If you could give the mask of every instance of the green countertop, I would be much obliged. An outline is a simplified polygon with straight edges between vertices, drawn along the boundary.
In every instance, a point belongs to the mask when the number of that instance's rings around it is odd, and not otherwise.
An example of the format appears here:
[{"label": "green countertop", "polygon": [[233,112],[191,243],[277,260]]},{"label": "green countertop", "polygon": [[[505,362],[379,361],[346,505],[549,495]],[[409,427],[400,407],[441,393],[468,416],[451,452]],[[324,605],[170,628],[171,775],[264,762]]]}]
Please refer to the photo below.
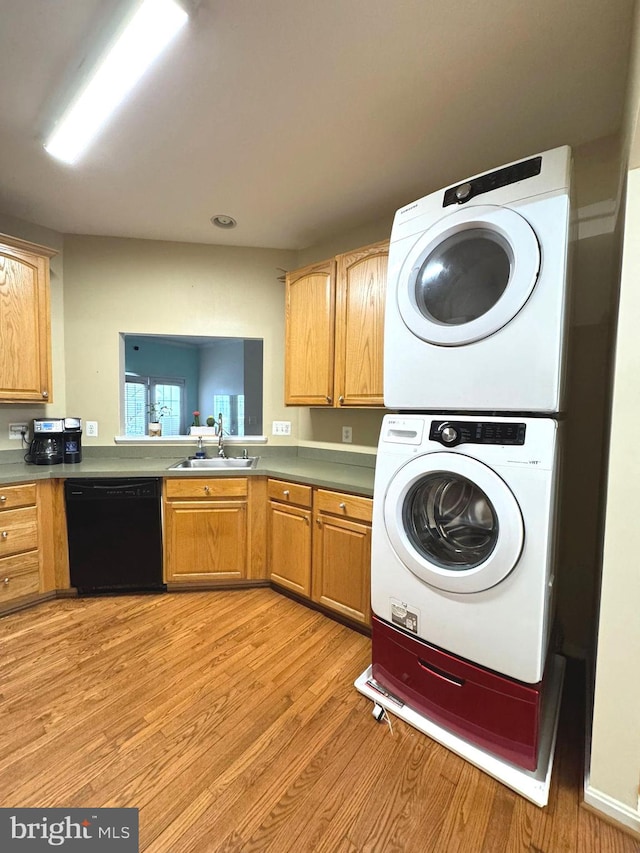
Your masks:
[{"label": "green countertop", "polygon": [[13,462],[0,464],[0,484],[18,483],[42,479],[116,477],[136,477],[141,476],[182,478],[205,477],[244,477],[267,476],[285,479],[306,484],[345,491],[366,496],[373,496],[374,468],[369,465],[360,465],[295,455],[261,456],[255,469],[226,469],[170,470],[170,466],[182,460],[185,456],[167,457],[93,457],[85,455],[83,462],[72,465],[62,464],[47,466]]}]

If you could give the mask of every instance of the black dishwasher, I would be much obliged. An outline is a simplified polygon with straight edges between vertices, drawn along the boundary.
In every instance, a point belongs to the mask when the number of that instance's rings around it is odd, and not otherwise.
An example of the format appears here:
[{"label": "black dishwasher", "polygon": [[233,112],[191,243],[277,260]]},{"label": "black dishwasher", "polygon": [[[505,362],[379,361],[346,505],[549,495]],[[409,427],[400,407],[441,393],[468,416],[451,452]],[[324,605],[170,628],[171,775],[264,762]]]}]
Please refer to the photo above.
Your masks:
[{"label": "black dishwasher", "polygon": [[77,588],[79,594],[126,593],[166,590],[162,575],[161,482],[159,478],[128,478],[102,479],[68,479],[65,483],[65,493],[71,585]]}]

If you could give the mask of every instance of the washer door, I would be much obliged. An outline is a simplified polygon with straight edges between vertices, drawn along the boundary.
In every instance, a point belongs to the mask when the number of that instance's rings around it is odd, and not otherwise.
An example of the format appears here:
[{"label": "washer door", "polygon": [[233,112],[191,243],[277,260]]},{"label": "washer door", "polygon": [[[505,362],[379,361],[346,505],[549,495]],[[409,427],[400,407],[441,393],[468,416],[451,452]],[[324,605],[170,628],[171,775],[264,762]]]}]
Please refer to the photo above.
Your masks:
[{"label": "washer door", "polygon": [[443,218],[423,233],[409,253],[400,271],[397,293],[399,310],[406,325],[416,336],[429,343],[446,346],[461,346],[490,336],[511,321],[525,304],[534,289],[540,268],[540,250],[535,233],[527,221],[513,210],[495,206],[474,206],[459,210]]},{"label": "washer door", "polygon": [[429,585],[448,592],[473,593],[488,589],[502,581],[514,568],[518,562],[524,544],[524,526],[519,506],[513,494],[502,478],[486,465],[466,455],[450,452],[436,452],[415,458],[398,470],[388,486],[384,500],[384,519],[387,535],[401,562],[414,574]]}]

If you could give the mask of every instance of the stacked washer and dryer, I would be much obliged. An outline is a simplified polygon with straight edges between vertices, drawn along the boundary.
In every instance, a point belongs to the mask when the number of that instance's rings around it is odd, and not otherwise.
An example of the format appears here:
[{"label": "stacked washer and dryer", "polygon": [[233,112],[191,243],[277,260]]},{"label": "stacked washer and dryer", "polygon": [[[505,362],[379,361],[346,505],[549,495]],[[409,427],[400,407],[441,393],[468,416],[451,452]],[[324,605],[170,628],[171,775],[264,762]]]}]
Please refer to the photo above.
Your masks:
[{"label": "stacked washer and dryer", "polygon": [[377,456],[372,539],[372,663],[369,684],[418,714],[515,767],[532,773],[538,765],[545,691],[548,680],[556,566],[557,514],[569,291],[570,189],[571,151],[564,146],[469,179],[399,209],[391,233],[385,330],[384,405],[398,413],[384,417]]}]

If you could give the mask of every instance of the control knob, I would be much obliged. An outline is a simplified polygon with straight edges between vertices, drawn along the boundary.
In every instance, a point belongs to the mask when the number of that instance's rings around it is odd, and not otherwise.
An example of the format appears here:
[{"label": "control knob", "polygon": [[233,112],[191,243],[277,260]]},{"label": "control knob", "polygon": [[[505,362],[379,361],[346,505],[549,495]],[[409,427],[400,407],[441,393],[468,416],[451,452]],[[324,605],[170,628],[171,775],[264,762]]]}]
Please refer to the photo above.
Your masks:
[{"label": "control knob", "polygon": [[463,201],[467,199],[470,195],[472,190],[472,186],[468,181],[455,189],[455,196],[458,201]]},{"label": "control knob", "polygon": [[447,444],[451,444],[456,441],[458,437],[458,433],[456,429],[450,425],[446,424],[441,427],[440,431],[440,435],[443,442]]}]

